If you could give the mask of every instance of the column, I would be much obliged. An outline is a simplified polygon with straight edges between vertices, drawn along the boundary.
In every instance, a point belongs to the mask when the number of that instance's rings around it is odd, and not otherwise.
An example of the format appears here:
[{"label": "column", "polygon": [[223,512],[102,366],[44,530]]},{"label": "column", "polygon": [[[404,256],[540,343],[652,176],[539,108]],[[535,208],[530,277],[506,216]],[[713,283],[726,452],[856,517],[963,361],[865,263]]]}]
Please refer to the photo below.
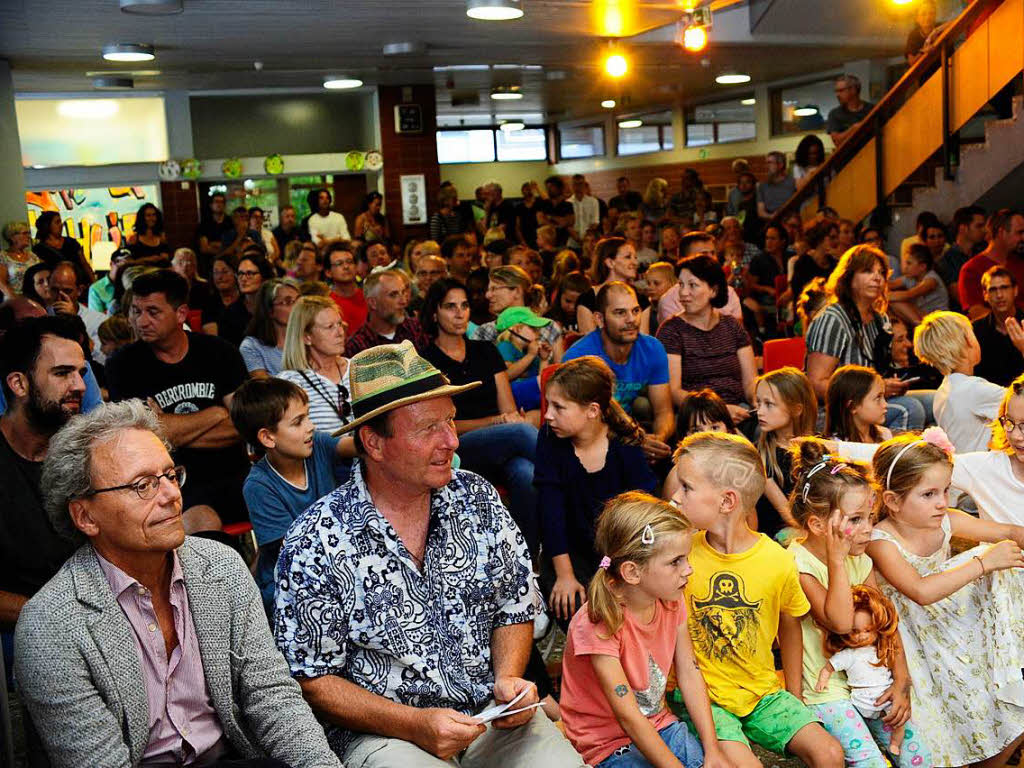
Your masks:
[{"label": "column", "polygon": [[[25,185],[22,164],[20,141],[14,103],[14,89],[10,66],[8,60],[0,59],[0,228],[5,223],[12,220],[27,220],[27,211],[25,197]],[[5,246],[0,242],[0,248]]]}]

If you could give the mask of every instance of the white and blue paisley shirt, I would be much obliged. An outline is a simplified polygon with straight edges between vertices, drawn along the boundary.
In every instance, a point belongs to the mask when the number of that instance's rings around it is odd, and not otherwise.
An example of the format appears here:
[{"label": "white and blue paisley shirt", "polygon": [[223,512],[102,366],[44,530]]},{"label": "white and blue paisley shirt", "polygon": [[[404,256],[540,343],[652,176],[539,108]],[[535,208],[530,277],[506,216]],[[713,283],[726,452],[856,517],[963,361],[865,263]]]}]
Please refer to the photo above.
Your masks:
[{"label": "white and blue paisley shirt", "polygon": [[[422,571],[418,568],[392,526],[375,508],[363,480],[361,462],[356,461],[349,481],[311,506],[291,527],[283,542],[277,569],[274,635],[294,677],[313,678],[334,673],[375,694],[416,708],[449,707],[469,714],[482,710],[493,696],[494,675],[491,660],[491,633],[498,627],[532,621],[535,613],[529,579],[531,568],[525,540],[491,484],[473,472],[454,470],[450,483],[432,494],[431,515]],[[325,727],[333,748],[341,754],[353,735],[338,726]]]}]

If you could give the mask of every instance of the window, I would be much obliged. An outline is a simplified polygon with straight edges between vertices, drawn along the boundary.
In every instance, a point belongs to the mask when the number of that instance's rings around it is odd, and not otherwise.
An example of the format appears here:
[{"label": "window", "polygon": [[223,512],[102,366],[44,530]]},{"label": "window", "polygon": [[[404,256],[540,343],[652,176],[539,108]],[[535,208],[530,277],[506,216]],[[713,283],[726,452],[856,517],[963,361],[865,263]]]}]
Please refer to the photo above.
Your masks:
[{"label": "window", "polygon": [[698,147],[712,144],[751,140],[756,139],[755,108],[752,97],[743,96],[729,100],[698,105],[687,110],[686,117],[686,147]]},{"label": "window", "polygon": [[560,127],[558,131],[559,139],[559,157],[564,160],[569,159],[603,156],[605,154],[604,129],[602,125],[585,125],[587,126]]},{"label": "window", "polygon": [[450,130],[436,131],[438,162],[442,164],[449,163],[491,162],[495,161],[495,145],[493,129],[476,129],[472,130]]},{"label": "window", "polygon": [[837,104],[834,92],[834,79],[828,79],[777,89],[771,92],[772,135],[797,134],[823,130],[828,112]]},{"label": "window", "polygon": [[[673,139],[672,116],[670,109],[662,112],[637,115],[619,119],[617,155],[630,155],[674,149]],[[627,120],[642,122],[638,127],[622,127],[622,123]]]},{"label": "window", "polygon": [[499,129],[495,131],[497,154],[497,161],[514,161],[547,160],[547,148],[546,131],[542,128],[525,128],[517,131],[507,131]]}]

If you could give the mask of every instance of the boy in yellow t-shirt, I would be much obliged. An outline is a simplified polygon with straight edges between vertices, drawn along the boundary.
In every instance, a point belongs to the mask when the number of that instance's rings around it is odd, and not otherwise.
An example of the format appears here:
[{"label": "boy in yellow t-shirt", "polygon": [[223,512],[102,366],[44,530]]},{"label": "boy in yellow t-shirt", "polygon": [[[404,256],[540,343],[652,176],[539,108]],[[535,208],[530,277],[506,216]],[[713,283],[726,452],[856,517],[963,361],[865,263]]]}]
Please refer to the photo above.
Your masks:
[{"label": "boy in yellow t-shirt", "polygon": [[799,670],[802,656],[800,619],[811,608],[802,590],[793,556],[766,536],[750,530],[745,522],[765,487],[765,471],[757,450],[744,437],[723,433],[699,433],[686,439],[676,453],[676,471],[680,486],[672,501],[700,532],[694,536],[690,559],[693,572],[685,591],[689,612],[689,627],[697,660],[708,687],[717,735],[728,758],[737,768],[760,765],[749,746],[751,741],[777,753],[792,753],[813,768],[843,768],[843,749],[799,699],[783,689],[776,674],[772,652],[772,641],[778,636],[783,657],[796,663],[787,667]]}]

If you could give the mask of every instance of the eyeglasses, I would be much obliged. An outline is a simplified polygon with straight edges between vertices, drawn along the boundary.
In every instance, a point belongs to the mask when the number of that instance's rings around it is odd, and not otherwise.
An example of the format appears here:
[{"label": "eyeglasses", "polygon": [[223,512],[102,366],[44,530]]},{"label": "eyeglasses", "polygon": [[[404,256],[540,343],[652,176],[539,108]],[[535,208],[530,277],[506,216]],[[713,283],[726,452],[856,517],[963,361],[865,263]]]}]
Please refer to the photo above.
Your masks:
[{"label": "eyeglasses", "polygon": [[258,277],[261,273],[257,270],[239,270],[236,274],[240,277]]},{"label": "eyeglasses", "polygon": [[184,466],[176,466],[167,472],[159,475],[147,475],[132,483],[104,488],[91,490],[82,496],[86,497],[114,491],[127,490],[133,490],[141,500],[149,500],[155,497],[158,491],[161,478],[165,478],[180,489],[184,485],[186,477],[186,470]]},{"label": "eyeglasses", "polygon": [[1009,435],[1016,429],[1020,429],[1024,435],[1024,422],[1017,423],[1008,417],[1004,416],[999,417],[998,421],[1006,434]]}]

